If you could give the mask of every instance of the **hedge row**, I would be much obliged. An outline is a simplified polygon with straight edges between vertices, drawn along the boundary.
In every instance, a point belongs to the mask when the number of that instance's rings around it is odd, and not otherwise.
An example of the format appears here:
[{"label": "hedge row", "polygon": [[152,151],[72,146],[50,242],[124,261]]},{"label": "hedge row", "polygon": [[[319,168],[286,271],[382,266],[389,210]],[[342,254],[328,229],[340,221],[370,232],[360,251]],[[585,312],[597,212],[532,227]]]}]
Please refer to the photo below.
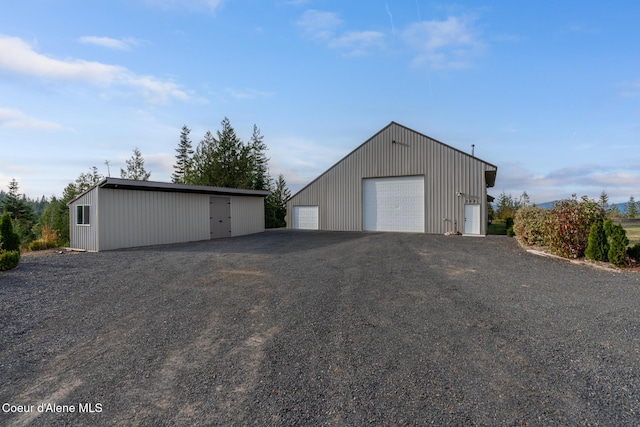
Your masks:
[{"label": "hedge row", "polygon": [[514,231],[516,235],[524,244],[536,246],[545,246],[552,252],[567,258],[576,258],[584,256],[590,259],[601,261],[607,261],[617,266],[621,267],[628,263],[631,258],[640,263],[640,244],[627,249],[628,241],[624,228],[620,225],[614,224],[609,220],[605,221],[605,212],[598,203],[585,197],[579,200],[574,196],[573,198],[556,202],[552,209],[547,210],[537,207],[526,207],[517,211],[514,221]]}]

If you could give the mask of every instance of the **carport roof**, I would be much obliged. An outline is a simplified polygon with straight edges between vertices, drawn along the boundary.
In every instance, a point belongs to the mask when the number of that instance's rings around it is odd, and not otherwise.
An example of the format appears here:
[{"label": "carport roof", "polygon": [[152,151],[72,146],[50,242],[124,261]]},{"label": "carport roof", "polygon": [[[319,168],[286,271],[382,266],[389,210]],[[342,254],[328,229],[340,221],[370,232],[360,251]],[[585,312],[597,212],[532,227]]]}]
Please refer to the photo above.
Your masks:
[{"label": "carport roof", "polygon": [[196,185],[169,183],[153,181],[143,181],[117,178],[107,177],[69,202],[70,204],[84,194],[96,187],[103,188],[129,190],[189,193],[217,195],[229,195],[259,197],[265,197],[269,195],[270,191],[240,189],[220,187]]}]

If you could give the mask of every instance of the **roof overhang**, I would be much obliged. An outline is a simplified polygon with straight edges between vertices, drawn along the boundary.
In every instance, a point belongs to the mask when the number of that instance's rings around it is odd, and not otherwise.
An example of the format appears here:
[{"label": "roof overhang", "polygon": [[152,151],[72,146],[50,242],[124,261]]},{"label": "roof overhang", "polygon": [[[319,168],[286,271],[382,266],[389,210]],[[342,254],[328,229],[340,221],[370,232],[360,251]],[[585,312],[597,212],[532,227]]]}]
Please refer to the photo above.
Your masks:
[{"label": "roof overhang", "polygon": [[486,186],[489,187],[494,187],[497,174],[497,169],[493,170],[486,170],[485,173],[485,178]]},{"label": "roof overhang", "polygon": [[270,191],[240,189],[197,185],[181,184],[152,181],[142,181],[108,177],[104,179],[88,190],[73,199],[69,204],[87,192],[96,187],[100,188],[124,190],[170,192],[217,195],[234,196],[261,197],[265,197],[269,195]]}]

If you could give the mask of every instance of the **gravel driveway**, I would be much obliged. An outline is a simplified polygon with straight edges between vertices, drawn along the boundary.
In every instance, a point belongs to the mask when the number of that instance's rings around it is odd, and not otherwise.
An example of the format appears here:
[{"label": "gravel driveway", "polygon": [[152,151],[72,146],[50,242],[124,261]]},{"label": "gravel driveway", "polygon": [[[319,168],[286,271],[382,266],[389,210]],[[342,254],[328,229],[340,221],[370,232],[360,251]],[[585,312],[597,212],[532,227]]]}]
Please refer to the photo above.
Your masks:
[{"label": "gravel driveway", "polygon": [[64,254],[28,254],[17,270],[0,273],[0,425],[300,425],[635,425],[640,423],[640,274],[605,271],[528,254],[512,239],[498,235],[485,238],[408,234],[271,231],[263,234],[214,241],[98,253]]}]

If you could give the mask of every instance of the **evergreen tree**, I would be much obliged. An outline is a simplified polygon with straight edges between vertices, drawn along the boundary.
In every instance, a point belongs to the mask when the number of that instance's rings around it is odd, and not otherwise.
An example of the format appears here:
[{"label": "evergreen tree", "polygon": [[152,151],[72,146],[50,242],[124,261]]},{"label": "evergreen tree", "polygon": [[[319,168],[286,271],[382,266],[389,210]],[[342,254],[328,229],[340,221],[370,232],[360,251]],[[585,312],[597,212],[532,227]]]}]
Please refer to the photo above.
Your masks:
[{"label": "evergreen tree", "polygon": [[133,150],[133,154],[130,159],[126,161],[127,166],[127,170],[121,169],[121,178],[135,180],[148,181],[151,173],[146,171],[144,167],[144,159],[139,149],[137,147]]},{"label": "evergreen tree", "polygon": [[504,219],[514,216],[518,208],[518,203],[513,198],[510,194],[508,195],[503,191],[499,196],[497,202],[497,206],[495,214],[497,218]]},{"label": "evergreen tree", "polygon": [[626,216],[629,218],[634,218],[638,216],[638,206],[635,201],[634,196],[630,196],[630,198],[626,205]]},{"label": "evergreen tree", "polygon": [[599,198],[599,203],[605,213],[609,211],[608,196],[604,190],[603,190]]},{"label": "evergreen tree", "polygon": [[249,188],[251,172],[249,169],[250,163],[250,158],[249,151],[244,145],[237,135],[228,118],[226,117],[221,121],[222,129],[217,132],[217,141],[216,150],[214,154],[218,164],[218,175],[215,180],[218,186],[233,188]]},{"label": "evergreen tree", "polygon": [[588,244],[585,253],[586,257],[593,260],[606,262],[608,259],[608,255],[609,247],[602,219],[597,219],[591,226],[588,238]]},{"label": "evergreen tree", "polygon": [[609,263],[622,268],[625,264],[625,259],[627,247],[629,242],[624,229],[621,224],[613,224],[611,220],[607,220],[604,224],[604,228],[607,235],[609,245],[608,256]]},{"label": "evergreen tree", "polygon": [[189,138],[190,129],[185,125],[184,125],[181,132],[179,145],[175,152],[179,153],[176,156],[176,163],[173,167],[175,170],[172,175],[172,182],[177,183],[186,183],[186,177],[189,173],[191,164],[191,157],[194,153],[191,141]]},{"label": "evergreen tree", "polygon": [[190,162],[190,168],[185,176],[185,183],[197,185],[201,185],[216,186],[218,177],[220,173],[220,169],[216,155],[217,149],[217,141],[211,132],[207,131],[202,139],[199,143]]},{"label": "evergreen tree", "polygon": [[2,201],[2,206],[0,206],[0,212],[4,213],[8,213],[14,222],[13,227],[23,241],[29,241],[33,237],[32,228],[36,221],[36,217],[32,205],[27,201],[26,196],[18,194],[19,186],[18,182],[13,178],[9,185],[9,191]]},{"label": "evergreen tree", "polygon": [[14,231],[11,216],[9,212],[5,212],[2,216],[0,220],[0,249],[6,251],[19,251],[20,247],[21,240],[19,234]]},{"label": "evergreen tree", "polygon": [[260,190],[268,190],[270,186],[270,180],[268,172],[268,159],[265,153],[267,147],[263,140],[264,138],[261,134],[259,128],[254,124],[252,136],[250,142],[251,155],[252,177],[251,189]]},{"label": "evergreen tree", "polygon": [[286,215],[286,202],[291,196],[290,192],[287,187],[285,180],[282,174],[280,174],[270,194],[265,200],[265,224],[266,228],[276,228],[285,227],[286,223],[285,219]]},{"label": "evergreen tree", "polygon": [[78,194],[86,191],[98,183],[104,178],[98,171],[97,167],[93,166],[88,173],[81,173],[76,180],[76,186]]},{"label": "evergreen tree", "polygon": [[607,216],[610,218],[619,218],[622,216],[619,208],[616,204],[612,204],[607,213]]}]

